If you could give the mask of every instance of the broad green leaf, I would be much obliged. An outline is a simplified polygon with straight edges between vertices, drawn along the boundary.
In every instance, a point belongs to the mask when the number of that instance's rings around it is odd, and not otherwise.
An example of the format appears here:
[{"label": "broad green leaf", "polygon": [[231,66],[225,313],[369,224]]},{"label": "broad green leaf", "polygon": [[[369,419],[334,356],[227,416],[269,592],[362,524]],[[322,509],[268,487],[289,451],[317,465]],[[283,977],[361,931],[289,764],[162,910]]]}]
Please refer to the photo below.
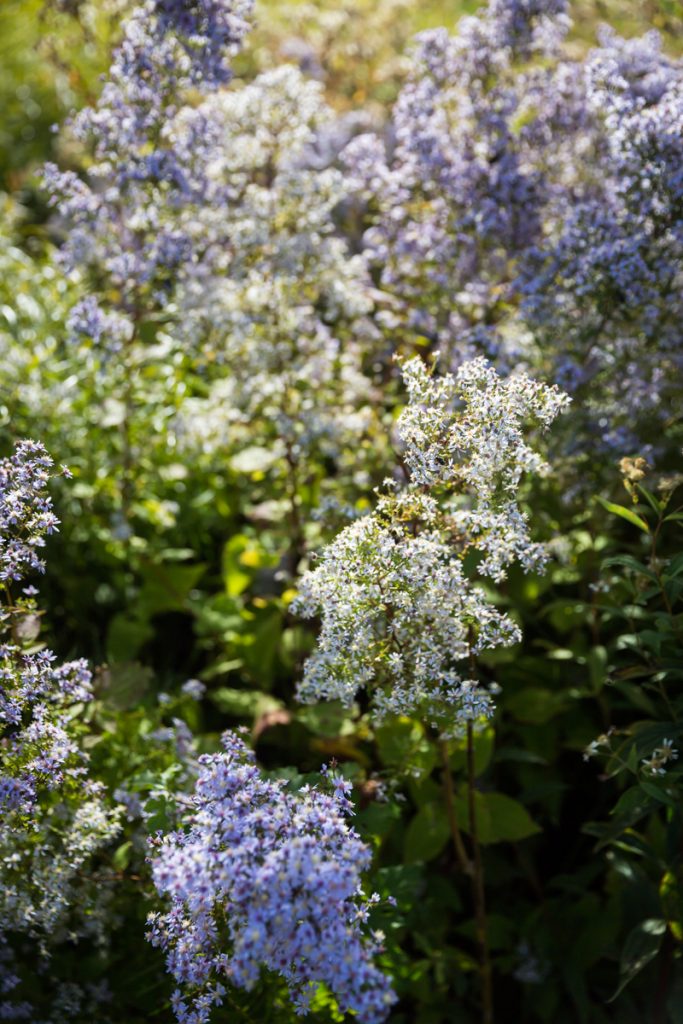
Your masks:
[{"label": "broad green leaf", "polygon": [[511,696],[506,699],[506,708],[516,718],[520,721],[532,724],[543,724],[564,711],[569,701],[569,697],[566,692],[555,692],[539,687],[529,687]]},{"label": "broad green leaf", "polygon": [[146,642],[152,638],[154,631],[149,622],[145,619],[131,617],[123,613],[118,613],[111,621],[108,629],[106,647],[108,661],[113,662],[123,662],[132,661]]},{"label": "broad green leaf", "polygon": [[283,630],[283,611],[275,604],[270,604],[258,609],[249,634],[245,639],[246,643],[242,651],[244,662],[258,684],[267,688],[272,684],[278,650]]},{"label": "broad green leaf", "polygon": [[363,839],[376,847],[380,846],[383,839],[392,829],[401,816],[401,808],[396,802],[381,802],[373,801],[357,813],[354,819],[354,825]]},{"label": "broad green leaf", "polygon": [[115,868],[119,871],[125,871],[130,862],[132,849],[133,845],[132,841],[126,841],[117,848],[112,857],[112,862]]},{"label": "broad green leaf", "polygon": [[264,714],[281,708],[283,703],[268,694],[257,690],[242,690],[234,688],[223,687],[209,692],[209,698],[223,713],[237,717],[250,718],[257,718]]},{"label": "broad green leaf", "polygon": [[224,583],[227,594],[232,597],[239,596],[249,585],[253,577],[253,566],[243,561],[243,555],[255,546],[246,536],[239,534],[230,538],[224,545],[222,563]]},{"label": "broad green leaf", "polygon": [[[482,844],[488,844],[505,841],[517,841],[541,832],[540,828],[533,820],[523,805],[507,795],[493,792],[475,792],[475,809],[479,839]],[[470,833],[469,812],[467,796],[462,790],[456,796],[456,814],[462,831]]]},{"label": "broad green leaf", "polygon": [[188,565],[147,563],[142,569],[144,584],[137,602],[144,614],[148,617],[158,613],[183,610],[186,606],[188,597],[206,569],[203,564]]},{"label": "broad green leaf", "polygon": [[354,731],[350,708],[345,707],[340,700],[333,701],[323,701],[318,704],[302,707],[296,714],[297,719],[301,722],[312,732],[318,735],[331,738],[347,735]]},{"label": "broad green leaf", "polygon": [[387,766],[400,772],[423,776],[430,774],[437,762],[437,756],[434,744],[428,740],[420,723],[406,717],[400,717],[378,727],[374,733],[382,762]]},{"label": "broad green leaf", "polygon": [[412,909],[419,892],[424,886],[424,878],[423,869],[418,865],[392,865],[381,868],[372,875],[372,886],[384,898],[393,897],[404,911]]},{"label": "broad green leaf", "polygon": [[440,854],[445,847],[449,840],[450,834],[448,821],[445,809],[441,804],[429,803],[421,807],[411,821],[406,832],[404,847],[404,859],[406,864],[431,860]]},{"label": "broad green leaf", "polygon": [[131,662],[119,662],[108,667],[102,673],[102,686],[106,703],[116,709],[123,710],[139,705],[149,690],[153,675],[152,670],[137,663]]}]

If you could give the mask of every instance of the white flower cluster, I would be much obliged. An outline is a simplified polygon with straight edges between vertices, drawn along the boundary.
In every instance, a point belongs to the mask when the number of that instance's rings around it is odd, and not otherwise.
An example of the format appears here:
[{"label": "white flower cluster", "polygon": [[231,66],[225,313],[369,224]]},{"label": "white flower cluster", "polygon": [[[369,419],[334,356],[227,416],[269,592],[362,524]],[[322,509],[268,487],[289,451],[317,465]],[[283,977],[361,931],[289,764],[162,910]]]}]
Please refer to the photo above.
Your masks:
[{"label": "white flower cluster", "polygon": [[0,870],[4,883],[0,892],[0,934],[14,932],[27,934],[36,942],[42,955],[49,956],[49,947],[60,941],[73,941],[78,936],[86,936],[100,943],[104,943],[104,930],[108,923],[105,912],[111,888],[91,869],[92,860],[120,831],[119,815],[106,809],[103,800],[103,787],[89,780],[82,787],[83,802],[78,807],[57,806],[43,813],[43,821],[35,820],[33,830],[21,835],[18,830],[0,832]]},{"label": "white flower cluster", "polygon": [[209,200],[193,219],[192,230],[200,232],[208,256],[189,274],[178,296],[181,324],[191,350],[202,344],[212,368],[208,397],[189,400],[180,418],[184,445],[209,452],[238,447],[257,432],[260,443],[282,440],[287,447],[334,457],[348,440],[364,432],[372,418],[372,387],[363,371],[363,361],[377,336],[368,315],[372,307],[370,281],[362,258],[350,255],[345,242],[335,234],[333,210],[346,197],[342,174],[334,168],[320,168],[315,158],[316,140],[334,115],[325,103],[319,83],[307,80],[291,65],[264,74],[238,91],[224,91],[211,96],[198,110],[184,112],[185,118],[203,118],[216,134],[213,158],[208,160]]},{"label": "white flower cluster", "polygon": [[661,745],[653,750],[648,758],[643,758],[641,762],[642,766],[648,774],[661,776],[666,774],[668,767],[672,767],[671,763],[679,758],[679,752],[673,745],[674,741],[670,739],[663,739]]},{"label": "white flower cluster", "polygon": [[404,459],[416,484],[462,489],[473,497],[473,508],[456,510],[454,520],[484,555],[479,571],[498,581],[504,579],[506,566],[518,560],[528,572],[542,567],[545,557],[543,546],[531,542],[526,517],[517,504],[517,493],[524,473],[545,473],[547,464],[525,439],[525,426],[531,423],[546,429],[571,400],[557,388],[540,383],[521,373],[502,379],[483,357],[463,364],[456,373],[435,377],[419,358],[412,359],[402,368],[410,402],[399,418],[398,430],[405,445]]},{"label": "white flower cluster", "polygon": [[[405,491],[383,495],[373,514],[351,523],[323,552],[318,566],[304,575],[293,609],[304,617],[321,616],[322,626],[317,648],[306,664],[298,695],[305,701],[337,698],[350,706],[361,686],[371,689],[374,714],[379,721],[388,714],[420,714],[446,736],[457,733],[463,723],[492,713],[491,693],[471,678],[471,661],[480,651],[518,643],[522,635],[514,622],[490,603],[483,591],[465,573],[463,558],[473,544],[486,552],[483,569],[498,579],[514,556],[527,563],[520,537],[528,538],[526,521],[514,502],[523,471],[538,470],[545,464],[524,440],[523,421],[531,415],[546,425],[565,404],[564,395],[524,378],[504,381],[481,359],[463,366],[457,377],[432,378],[419,360],[411,360],[404,369],[410,401],[398,424],[407,446],[406,460],[415,480]],[[439,485],[466,487],[478,501],[474,510],[456,515],[425,488]]]}]

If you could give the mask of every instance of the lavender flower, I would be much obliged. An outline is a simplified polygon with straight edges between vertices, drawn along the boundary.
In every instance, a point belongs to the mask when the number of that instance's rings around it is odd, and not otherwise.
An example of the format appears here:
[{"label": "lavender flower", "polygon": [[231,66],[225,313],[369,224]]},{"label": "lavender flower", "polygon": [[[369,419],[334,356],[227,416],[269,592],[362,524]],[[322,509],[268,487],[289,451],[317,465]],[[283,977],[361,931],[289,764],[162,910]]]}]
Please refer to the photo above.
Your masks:
[{"label": "lavender flower", "polygon": [[[192,239],[177,223],[178,213],[187,205],[201,200],[204,184],[201,156],[207,127],[195,118],[194,133],[175,134],[173,121],[188,89],[210,92],[230,79],[228,61],[246,32],[252,0],[147,0],[136,6],[123,25],[123,39],[117,51],[97,104],[78,113],[70,125],[74,136],[90,146],[93,156],[87,181],[50,165],[45,168],[45,184],[69,232],[62,255],[67,268],[95,269],[113,285],[139,295],[141,289],[149,288],[158,304],[165,305],[168,277],[193,258]],[[120,312],[133,315],[134,298],[122,299]]]},{"label": "lavender flower", "polygon": [[46,492],[46,485],[51,475],[53,461],[40,443],[27,440],[18,443],[14,456],[0,461],[0,581],[21,581],[28,573],[44,571],[44,562],[38,553],[45,544],[45,536],[57,531],[59,522],[53,510],[51,499]]},{"label": "lavender flower", "polygon": [[551,0],[491,0],[476,16],[462,18],[453,37],[443,28],[418,36],[410,76],[396,103],[387,143],[368,135],[356,139],[345,151],[352,181],[368,200],[369,226],[365,235],[366,253],[375,265],[382,286],[397,302],[390,327],[440,350],[451,369],[480,354],[495,359],[500,370],[523,364],[580,397],[570,444],[577,449],[586,429],[606,447],[636,448],[636,435],[662,421],[672,403],[681,368],[679,286],[681,259],[681,137],[683,64],[664,55],[657,33],[627,41],[604,29],[599,47],[582,60],[566,58],[557,47],[568,25],[565,2]]},{"label": "lavender flower", "polygon": [[35,551],[44,545],[44,536],[55,530],[58,523],[46,490],[53,464],[42,445],[25,440],[18,444],[14,455],[0,462],[0,585],[8,600],[0,620],[0,1018],[20,1020],[24,1007],[10,999],[19,977],[6,977],[2,959],[11,958],[11,936],[24,935],[32,940],[39,958],[46,959],[53,944],[85,934],[101,939],[103,919],[99,909],[104,892],[82,878],[93,855],[118,832],[118,817],[104,806],[102,787],[87,778],[88,759],[78,742],[78,707],[92,699],[91,673],[83,660],[57,666],[50,650],[27,651],[21,645],[23,619],[35,610],[34,587],[24,587],[22,597],[12,598],[10,584],[45,566]]},{"label": "lavender flower", "polygon": [[364,1024],[383,1021],[395,999],[387,979],[372,962],[381,939],[368,933],[365,924],[370,903],[361,892],[361,875],[369,866],[372,853],[345,821],[350,808],[344,783],[333,778],[334,795],[309,787],[289,793],[284,782],[264,779],[242,739],[229,733],[224,736],[224,753],[203,756],[186,829],[152,840],[152,877],[159,893],[171,900],[168,912],[150,915],[150,941],[166,951],[168,968],[180,986],[172,1001],[178,1021],[202,1024],[210,1019],[211,1007],[221,1004],[227,983],[250,990],[266,968],[284,977],[298,1012],[305,1013],[316,984],[325,983],[334,994],[343,1011],[352,1010]]}]

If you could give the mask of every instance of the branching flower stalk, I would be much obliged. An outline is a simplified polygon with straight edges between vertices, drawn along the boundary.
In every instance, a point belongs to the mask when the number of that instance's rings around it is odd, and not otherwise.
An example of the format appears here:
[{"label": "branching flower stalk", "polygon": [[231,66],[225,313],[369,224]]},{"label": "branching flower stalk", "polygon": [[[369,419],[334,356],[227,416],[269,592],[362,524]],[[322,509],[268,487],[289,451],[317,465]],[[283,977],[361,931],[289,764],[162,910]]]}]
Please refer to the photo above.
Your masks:
[{"label": "branching flower stalk", "polygon": [[[349,707],[362,686],[369,690],[372,721],[379,723],[393,715],[420,717],[437,738],[442,758],[445,804],[459,866],[471,877],[479,948],[483,1024],[492,1021],[492,982],[487,940],[483,869],[476,821],[474,739],[478,726],[493,714],[495,686],[477,680],[476,656],[487,650],[516,644],[522,638],[518,626],[490,602],[468,568],[473,558],[479,575],[500,582],[515,561],[528,571],[540,571],[547,557],[543,545],[531,541],[527,519],[519,504],[519,488],[524,474],[545,472],[546,464],[527,439],[528,427],[547,428],[570,401],[559,389],[535,382],[523,373],[502,379],[483,357],[464,364],[456,373],[437,376],[417,357],[402,366],[409,402],[397,422],[410,482],[402,489],[389,480],[373,513],[347,526],[321,554],[318,565],[303,576],[293,608],[305,617],[320,616],[321,629],[317,648],[306,663],[298,694],[301,700],[339,699]],[[467,853],[457,818],[448,755],[448,739],[467,738],[467,779],[471,856]]]}]

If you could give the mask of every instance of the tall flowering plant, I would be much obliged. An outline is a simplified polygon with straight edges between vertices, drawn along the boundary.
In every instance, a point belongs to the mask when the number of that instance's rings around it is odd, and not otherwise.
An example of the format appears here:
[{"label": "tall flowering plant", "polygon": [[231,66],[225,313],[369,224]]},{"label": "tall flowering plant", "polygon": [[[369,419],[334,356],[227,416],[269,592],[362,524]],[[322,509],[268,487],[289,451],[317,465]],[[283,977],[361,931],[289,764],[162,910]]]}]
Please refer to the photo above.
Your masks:
[{"label": "tall flowering plant", "polygon": [[[65,270],[79,277],[85,295],[71,309],[67,323],[69,342],[77,356],[73,370],[83,392],[88,388],[104,398],[90,414],[91,428],[103,427],[110,434],[108,451],[117,485],[111,525],[127,537],[133,530],[130,519],[144,512],[138,479],[151,475],[161,489],[159,470],[142,456],[151,439],[156,440],[157,462],[169,462],[163,439],[184,391],[181,372],[188,369],[188,355],[162,326],[172,317],[174,292],[178,282],[204,257],[209,241],[195,230],[189,213],[203,204],[207,194],[206,155],[213,138],[212,124],[199,115],[182,120],[183,108],[230,81],[229,62],[246,31],[251,0],[198,0],[188,3],[151,0],[135,6],[123,23],[123,39],[116,50],[98,101],[72,117],[67,134],[84,149],[84,175],[47,165],[43,180],[66,236],[58,257]],[[73,396],[76,409],[80,395]]]},{"label": "tall flowering plant", "polygon": [[[298,694],[304,701],[337,698],[350,706],[362,686],[371,694],[371,718],[378,724],[395,715],[415,716],[426,722],[440,748],[444,771],[444,792],[455,851],[461,867],[471,877],[477,929],[483,1022],[493,1021],[493,990],[487,939],[482,862],[478,842],[474,785],[474,735],[479,723],[492,715],[495,686],[480,681],[476,657],[487,650],[518,644],[522,634],[512,618],[495,607],[467,569],[473,557],[480,575],[500,582],[513,561],[537,572],[544,564],[545,550],[530,539],[527,519],[519,505],[518,492],[523,474],[547,468],[524,434],[528,422],[546,428],[568,404],[567,396],[522,374],[503,379],[482,358],[463,364],[457,373],[434,377],[418,357],[402,367],[409,401],[397,424],[403,442],[407,484],[401,489],[390,483],[373,513],[348,526],[321,554],[320,564],[304,575],[293,608],[305,617],[320,616],[321,628],[317,647],[306,663]],[[464,734],[467,740],[468,808],[471,854],[466,850],[456,812],[447,741]]]}]

